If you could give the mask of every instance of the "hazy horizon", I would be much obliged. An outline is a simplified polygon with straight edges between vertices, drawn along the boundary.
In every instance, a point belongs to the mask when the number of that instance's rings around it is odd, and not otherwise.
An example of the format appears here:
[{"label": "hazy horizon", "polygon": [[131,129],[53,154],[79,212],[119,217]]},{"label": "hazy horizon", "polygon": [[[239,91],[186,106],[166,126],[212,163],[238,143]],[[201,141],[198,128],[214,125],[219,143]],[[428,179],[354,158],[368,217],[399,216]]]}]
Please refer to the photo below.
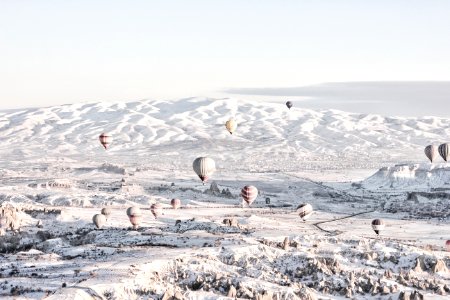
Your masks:
[{"label": "hazy horizon", "polygon": [[[358,100],[355,91],[332,88],[329,83],[347,83],[354,88],[354,82],[421,82],[450,81],[450,43],[447,38],[450,34],[450,2],[442,0],[430,1],[382,1],[373,2],[350,0],[337,2],[328,0],[317,2],[303,0],[271,1],[207,1],[203,0],[183,1],[96,1],[58,2],[49,0],[35,1],[7,1],[0,1],[0,83],[0,109],[49,106],[70,103],[106,101],[135,101],[141,99],[174,99],[197,96],[221,97],[249,88],[265,90],[263,95],[256,96],[246,91],[248,97],[262,101],[269,97],[266,92],[286,91],[286,87],[300,87],[299,95],[290,95],[309,107],[321,107],[380,112],[379,107],[347,105],[349,101],[367,103],[371,90],[379,100],[389,99],[391,106],[385,107],[385,115],[398,114],[407,99],[394,98],[371,87],[361,93]],[[437,108],[430,113],[442,114],[441,109]],[[307,101],[301,97],[312,92]],[[413,106],[421,106],[420,102],[412,102]],[[416,114],[420,111],[404,112]]]}]

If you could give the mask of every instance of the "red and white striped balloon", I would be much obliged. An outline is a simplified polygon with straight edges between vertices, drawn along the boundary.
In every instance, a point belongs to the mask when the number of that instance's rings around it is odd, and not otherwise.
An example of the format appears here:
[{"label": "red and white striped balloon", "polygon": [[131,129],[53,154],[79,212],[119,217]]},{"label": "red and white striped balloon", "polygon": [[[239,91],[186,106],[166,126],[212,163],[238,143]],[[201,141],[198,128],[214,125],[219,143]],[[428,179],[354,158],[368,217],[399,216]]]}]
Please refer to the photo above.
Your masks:
[{"label": "red and white striped balloon", "polygon": [[313,211],[313,207],[308,203],[301,203],[297,208],[297,213],[298,213],[300,218],[304,221],[310,217]]},{"label": "red and white striped balloon", "polygon": [[105,150],[109,148],[109,146],[112,142],[113,139],[112,136],[106,133],[102,133],[99,137],[100,143],[102,144],[105,149]]},{"label": "red and white striped balloon", "polygon": [[256,187],[249,185],[247,185],[242,188],[241,193],[240,195],[249,206],[252,204],[257,197],[258,195],[258,191]]}]

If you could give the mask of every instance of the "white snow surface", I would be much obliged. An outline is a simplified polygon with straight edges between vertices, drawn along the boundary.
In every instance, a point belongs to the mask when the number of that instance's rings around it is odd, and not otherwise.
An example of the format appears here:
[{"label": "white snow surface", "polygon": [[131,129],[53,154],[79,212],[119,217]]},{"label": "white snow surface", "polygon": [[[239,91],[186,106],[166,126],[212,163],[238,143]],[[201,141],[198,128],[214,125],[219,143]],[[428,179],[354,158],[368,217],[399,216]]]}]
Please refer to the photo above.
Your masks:
[{"label": "white snow surface", "polygon": [[[0,299],[159,299],[177,292],[184,299],[227,299],[232,286],[237,289],[237,298],[249,299],[397,299],[401,292],[419,292],[427,299],[448,299],[450,292],[450,257],[443,245],[450,237],[450,166],[440,159],[432,164],[427,161],[422,149],[428,144],[450,142],[450,119],[434,117],[406,118],[350,113],[334,110],[313,110],[301,108],[299,102],[289,111],[283,104],[232,99],[187,98],[174,101],[147,100],[127,103],[88,103],[0,112],[0,206],[14,206],[22,223],[19,231],[8,230],[0,239]],[[203,185],[192,170],[192,162],[198,156],[208,156],[215,160],[217,169],[207,184]],[[255,185],[260,193],[251,207],[245,206],[238,195],[244,185]],[[143,212],[142,223],[136,231],[132,229],[125,211],[129,206],[139,206]],[[102,230],[94,228],[91,217],[104,207],[110,207],[112,212]],[[315,207],[312,216],[303,223],[294,209],[304,201]],[[375,235],[370,225],[373,218],[384,218],[386,227],[379,237]],[[108,150],[104,150],[97,138],[103,131],[112,134],[113,141]],[[157,219],[151,214],[150,205],[157,202],[163,204],[163,216]],[[232,136],[225,130],[225,122],[231,117],[238,122],[237,130]],[[170,208],[172,198],[180,198],[183,206],[177,210]],[[285,238],[290,239],[287,247],[282,246]],[[232,227],[223,219],[233,219]],[[216,190],[209,182],[217,183]]]}]

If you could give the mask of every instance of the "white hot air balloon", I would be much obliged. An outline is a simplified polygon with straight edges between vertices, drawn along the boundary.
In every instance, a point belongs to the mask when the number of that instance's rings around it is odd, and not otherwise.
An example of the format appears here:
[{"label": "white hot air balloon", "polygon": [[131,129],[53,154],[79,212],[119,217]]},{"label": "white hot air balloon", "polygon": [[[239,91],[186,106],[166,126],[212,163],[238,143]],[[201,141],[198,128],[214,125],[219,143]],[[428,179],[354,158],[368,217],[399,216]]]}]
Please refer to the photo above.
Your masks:
[{"label": "white hot air balloon", "polygon": [[106,216],[102,214],[95,214],[93,217],[93,222],[95,226],[99,229],[101,229],[104,225],[106,222]]},{"label": "white hot air balloon", "polygon": [[437,156],[438,152],[438,150],[436,146],[432,145],[427,145],[424,150],[425,154],[430,161],[431,162],[433,162]]},{"label": "white hot air balloon", "polygon": [[103,208],[102,207],[101,214],[103,215],[107,218],[105,219],[109,219],[109,217],[112,211],[111,212],[111,208],[107,207]]},{"label": "white hot air balloon", "polygon": [[132,206],[134,207],[129,207],[127,210],[127,214],[132,225],[133,225],[133,229],[137,229],[139,226],[142,220],[142,214],[140,208],[136,206]]},{"label": "white hot air balloon", "polygon": [[215,162],[211,158],[205,157],[199,157],[194,160],[193,164],[193,168],[195,172],[199,177],[201,179],[204,184],[208,179],[214,172],[216,170],[215,166]]}]

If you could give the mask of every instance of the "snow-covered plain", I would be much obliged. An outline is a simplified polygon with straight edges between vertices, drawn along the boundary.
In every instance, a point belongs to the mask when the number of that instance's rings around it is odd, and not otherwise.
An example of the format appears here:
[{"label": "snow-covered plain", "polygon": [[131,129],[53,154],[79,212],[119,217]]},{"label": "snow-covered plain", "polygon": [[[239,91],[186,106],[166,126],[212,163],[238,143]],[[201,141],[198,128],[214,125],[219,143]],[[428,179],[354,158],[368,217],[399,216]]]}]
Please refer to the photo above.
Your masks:
[{"label": "snow-covered plain", "polygon": [[[448,299],[450,292],[450,255],[444,248],[445,241],[450,238],[450,166],[440,159],[434,164],[428,163],[422,149],[428,144],[450,142],[450,119],[434,117],[410,118],[348,113],[334,110],[312,110],[299,108],[299,102],[289,111],[283,104],[232,99],[187,98],[175,101],[142,101],[127,103],[90,103],[0,112],[0,203],[2,208],[15,206],[21,227],[0,237],[0,298],[5,299],[217,299],[235,298],[252,299],[405,299],[410,294],[427,299]],[[192,170],[192,161],[201,155],[215,159],[217,170],[208,183],[204,186]],[[240,189],[247,184],[255,185],[261,193],[250,208],[243,205],[239,195]],[[144,215],[140,229],[132,230],[125,211],[132,205],[140,206]],[[95,229],[91,218],[104,207],[111,207],[112,213],[103,229]],[[295,211],[297,204],[309,202],[316,210],[306,222],[301,221]],[[369,224],[373,218],[384,218],[387,227],[377,237]],[[109,132],[115,139],[106,152],[97,138],[103,132]],[[163,216],[156,220],[150,212],[150,205],[157,202],[164,206]],[[229,118],[235,118],[239,124],[236,133],[230,136],[224,125]],[[176,211],[169,206],[172,198],[180,198],[183,206]]]}]

